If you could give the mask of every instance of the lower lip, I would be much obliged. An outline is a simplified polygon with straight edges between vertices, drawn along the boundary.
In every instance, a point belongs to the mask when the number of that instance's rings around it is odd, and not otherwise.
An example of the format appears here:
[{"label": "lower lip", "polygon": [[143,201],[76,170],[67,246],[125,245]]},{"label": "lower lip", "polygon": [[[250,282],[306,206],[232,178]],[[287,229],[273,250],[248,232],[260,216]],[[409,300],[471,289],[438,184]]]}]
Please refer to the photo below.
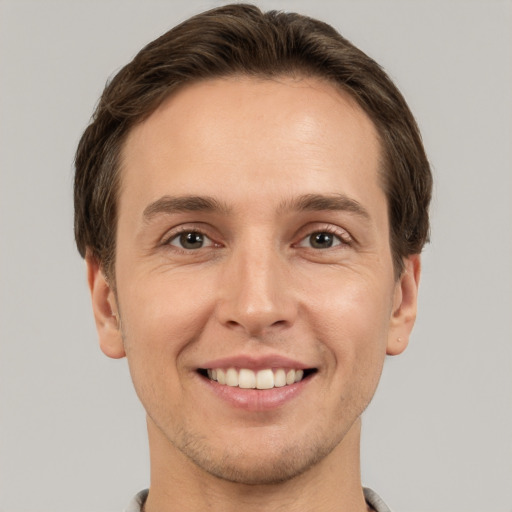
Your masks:
[{"label": "lower lip", "polygon": [[204,377],[200,376],[201,380],[220,398],[234,407],[251,411],[262,411],[276,409],[284,405],[299,395],[310,382],[312,380],[312,376],[293,384],[280,387],[263,390],[251,389],[247,389],[220,384],[216,381],[210,380]]}]

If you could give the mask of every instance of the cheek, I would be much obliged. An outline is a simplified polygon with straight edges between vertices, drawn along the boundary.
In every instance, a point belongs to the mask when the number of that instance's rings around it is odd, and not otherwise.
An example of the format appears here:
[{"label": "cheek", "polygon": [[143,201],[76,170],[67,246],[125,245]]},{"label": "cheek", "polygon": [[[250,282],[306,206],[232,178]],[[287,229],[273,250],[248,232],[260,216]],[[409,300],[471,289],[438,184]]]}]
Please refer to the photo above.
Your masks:
[{"label": "cheek", "polygon": [[[119,289],[119,305],[124,343],[131,374],[138,393],[147,392],[149,387],[154,388],[152,393],[157,393],[157,389],[166,389],[177,386],[180,354],[197,340],[210,316],[210,306],[209,295],[201,284],[201,280],[185,280],[175,275],[171,278],[163,273],[159,275],[147,276],[138,280],[132,279],[129,286]],[[139,389],[146,386],[146,391]]]},{"label": "cheek", "polygon": [[383,287],[382,281],[369,279],[350,279],[346,277],[328,287],[324,287],[324,291],[316,290],[311,295],[317,298],[312,305],[315,311],[309,311],[314,323],[315,336],[319,342],[320,350],[325,351],[324,357],[331,362],[328,366],[337,379],[343,380],[347,385],[346,389],[373,390],[377,384],[385,357],[388,332],[392,304],[391,287]]},{"label": "cheek", "polygon": [[391,280],[387,281],[369,276],[363,276],[355,272],[339,272],[331,275],[331,279],[315,279],[316,287],[308,291],[308,304],[313,316],[317,321],[317,328],[325,329],[330,333],[329,338],[339,338],[340,341],[353,339],[357,339],[364,345],[369,344],[375,346],[379,340],[386,340],[387,332],[391,315],[393,299],[393,286]]},{"label": "cheek", "polygon": [[193,336],[196,328],[200,327],[208,315],[211,299],[207,289],[204,285],[205,280],[198,276],[194,278],[176,273],[154,272],[150,275],[144,275],[138,279],[132,278],[126,288],[119,290],[121,312],[124,318],[124,326],[127,334],[136,339],[136,343],[143,343],[173,345],[179,341]]}]

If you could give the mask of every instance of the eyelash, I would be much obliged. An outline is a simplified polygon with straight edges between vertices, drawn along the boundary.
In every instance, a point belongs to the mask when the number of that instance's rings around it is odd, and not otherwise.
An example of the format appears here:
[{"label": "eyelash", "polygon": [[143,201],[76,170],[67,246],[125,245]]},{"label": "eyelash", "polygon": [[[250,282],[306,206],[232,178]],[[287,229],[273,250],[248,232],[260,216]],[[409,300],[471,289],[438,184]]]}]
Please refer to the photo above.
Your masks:
[{"label": "eyelash", "polygon": [[[172,243],[174,240],[178,240],[182,235],[193,234],[199,235],[205,239],[209,240],[211,243],[208,245],[206,247],[216,246],[220,246],[220,244],[215,243],[209,236],[205,234],[204,230],[196,228],[189,228],[185,226],[177,228],[171,235],[166,237],[162,242],[162,246],[171,246],[177,250],[188,253],[198,249],[190,249],[189,249],[176,245]],[[205,245],[199,248],[200,249],[205,248]]]},{"label": "eyelash", "polygon": [[[306,235],[301,238],[300,242],[293,245],[296,247],[306,247],[315,250],[325,250],[342,246],[350,247],[353,243],[353,239],[348,233],[348,232],[339,228],[335,228],[329,225],[326,225],[312,231],[308,231]],[[338,242],[331,246],[326,248],[319,248],[311,247],[311,245],[306,246],[302,245],[305,241],[310,240],[315,235],[319,235],[321,234],[326,234],[332,236],[336,238]]]},{"label": "eyelash", "polygon": [[[302,237],[299,242],[293,245],[293,247],[305,247],[309,249],[321,251],[342,246],[352,246],[354,241],[350,235],[344,230],[337,229],[327,225],[312,231],[308,231],[306,235]],[[221,247],[222,245],[213,241],[203,230],[195,228],[189,228],[185,226],[179,228],[163,240],[162,246],[171,246],[177,250],[185,253],[189,253],[201,249],[211,247]],[[197,249],[187,248],[171,243],[185,234],[196,234],[211,242],[205,246],[203,245]],[[326,234],[336,238],[338,242],[331,246],[324,248],[317,248],[301,244],[310,240],[315,235],[321,235]]]}]

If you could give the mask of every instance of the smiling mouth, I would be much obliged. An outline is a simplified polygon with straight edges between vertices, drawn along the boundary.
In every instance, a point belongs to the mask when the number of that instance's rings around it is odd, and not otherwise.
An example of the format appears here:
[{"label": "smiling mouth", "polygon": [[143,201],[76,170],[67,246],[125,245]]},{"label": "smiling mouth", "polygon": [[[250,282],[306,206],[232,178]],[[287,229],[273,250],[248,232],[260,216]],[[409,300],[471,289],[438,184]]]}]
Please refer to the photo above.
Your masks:
[{"label": "smiling mouth", "polygon": [[309,377],[318,371],[314,368],[304,370],[300,369],[271,368],[255,371],[243,368],[232,368],[222,368],[200,369],[198,371],[202,376],[221,385],[246,389],[253,389],[264,390],[288,386],[299,382]]}]

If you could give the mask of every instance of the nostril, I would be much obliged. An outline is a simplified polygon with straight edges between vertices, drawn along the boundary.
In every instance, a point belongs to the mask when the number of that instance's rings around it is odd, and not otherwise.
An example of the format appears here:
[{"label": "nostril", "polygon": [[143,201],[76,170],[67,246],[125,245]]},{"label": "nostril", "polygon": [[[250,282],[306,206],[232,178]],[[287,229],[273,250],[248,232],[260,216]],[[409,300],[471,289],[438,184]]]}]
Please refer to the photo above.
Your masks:
[{"label": "nostril", "polygon": [[240,329],[246,331],[249,335],[258,337],[272,332],[273,330],[285,328],[290,324],[287,320],[267,321],[263,319],[249,318],[244,321],[228,320],[225,322],[225,326],[230,329]]}]

